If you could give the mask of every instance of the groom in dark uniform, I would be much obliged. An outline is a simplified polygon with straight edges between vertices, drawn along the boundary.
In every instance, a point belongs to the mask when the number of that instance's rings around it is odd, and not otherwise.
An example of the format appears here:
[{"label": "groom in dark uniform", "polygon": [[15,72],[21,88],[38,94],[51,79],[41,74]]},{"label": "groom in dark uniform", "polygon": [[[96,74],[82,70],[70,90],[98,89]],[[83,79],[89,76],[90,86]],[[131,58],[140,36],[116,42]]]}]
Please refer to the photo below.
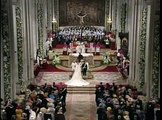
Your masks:
[{"label": "groom in dark uniform", "polygon": [[85,61],[83,61],[82,66],[82,72],[83,76],[86,76],[87,71],[87,67],[88,67]]}]

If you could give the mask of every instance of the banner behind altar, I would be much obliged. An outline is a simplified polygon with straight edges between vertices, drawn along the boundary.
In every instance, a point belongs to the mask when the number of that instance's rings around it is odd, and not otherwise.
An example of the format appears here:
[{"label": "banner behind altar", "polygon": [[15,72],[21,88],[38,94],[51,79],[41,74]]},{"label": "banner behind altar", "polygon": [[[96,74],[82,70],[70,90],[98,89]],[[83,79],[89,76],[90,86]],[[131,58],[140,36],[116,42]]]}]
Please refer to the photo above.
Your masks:
[{"label": "banner behind altar", "polygon": [[105,0],[59,0],[60,4],[59,2],[60,7],[59,5],[60,11],[59,9],[60,14],[60,18],[59,22],[60,26],[69,26],[80,25],[79,20],[80,20],[78,16],[77,15],[81,10],[86,14],[87,14],[84,18],[84,25],[91,25],[100,26],[104,26],[105,12]]}]

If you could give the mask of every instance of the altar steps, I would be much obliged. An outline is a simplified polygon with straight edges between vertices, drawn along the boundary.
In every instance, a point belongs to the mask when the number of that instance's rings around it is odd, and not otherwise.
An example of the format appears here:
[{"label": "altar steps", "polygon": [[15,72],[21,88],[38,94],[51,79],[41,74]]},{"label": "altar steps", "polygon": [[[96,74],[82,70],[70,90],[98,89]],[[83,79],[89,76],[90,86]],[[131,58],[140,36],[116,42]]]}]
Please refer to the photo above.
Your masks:
[{"label": "altar steps", "polygon": [[71,86],[67,88],[67,90],[69,94],[94,94],[96,89],[94,86],[80,86],[82,87],[75,86],[77,87],[73,86]]}]

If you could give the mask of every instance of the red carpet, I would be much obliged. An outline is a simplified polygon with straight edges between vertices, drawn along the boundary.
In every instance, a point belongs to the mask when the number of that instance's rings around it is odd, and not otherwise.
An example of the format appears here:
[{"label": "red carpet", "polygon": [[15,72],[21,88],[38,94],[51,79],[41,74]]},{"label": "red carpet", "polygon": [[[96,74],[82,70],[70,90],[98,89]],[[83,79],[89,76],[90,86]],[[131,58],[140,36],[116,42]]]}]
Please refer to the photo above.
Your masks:
[{"label": "red carpet", "polygon": [[[63,70],[59,69],[52,65],[48,64],[44,65],[43,69],[42,67],[40,71],[43,72],[65,72],[65,70]],[[118,72],[118,70],[116,66],[109,66],[105,68],[106,69],[95,71],[98,72]]]},{"label": "red carpet", "polygon": [[97,72],[118,72],[118,70],[116,66],[107,66],[105,69],[96,71]]},{"label": "red carpet", "polygon": [[[64,46],[64,44],[57,44],[54,48],[58,49],[62,49]],[[104,48],[106,47],[102,44],[100,44],[100,48]],[[89,43],[87,46],[88,47],[90,47]],[[74,46],[75,46],[75,45],[74,44]]]},{"label": "red carpet", "polygon": [[[34,71],[35,78],[37,76],[39,72],[66,72],[66,71],[59,69],[52,65],[48,64],[45,64],[41,67],[37,67]],[[94,72],[118,72],[118,70],[116,66],[107,66],[105,69],[96,71]]]},{"label": "red carpet", "polygon": [[41,68],[40,72],[66,72],[63,70],[59,69],[52,65],[48,64],[46,64],[46,66],[45,64],[43,68]]},{"label": "red carpet", "polygon": [[62,49],[64,45],[64,44],[58,44],[53,48]]}]

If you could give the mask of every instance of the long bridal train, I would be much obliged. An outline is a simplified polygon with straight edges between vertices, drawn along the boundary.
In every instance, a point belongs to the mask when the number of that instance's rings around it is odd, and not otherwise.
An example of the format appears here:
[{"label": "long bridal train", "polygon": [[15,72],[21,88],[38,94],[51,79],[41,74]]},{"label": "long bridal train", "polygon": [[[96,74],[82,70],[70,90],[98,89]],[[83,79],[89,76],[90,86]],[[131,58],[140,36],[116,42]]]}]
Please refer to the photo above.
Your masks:
[{"label": "long bridal train", "polygon": [[81,63],[75,63],[74,72],[72,78],[68,81],[64,83],[70,86],[82,86],[89,85],[89,82],[88,82],[82,78],[81,69]]}]

